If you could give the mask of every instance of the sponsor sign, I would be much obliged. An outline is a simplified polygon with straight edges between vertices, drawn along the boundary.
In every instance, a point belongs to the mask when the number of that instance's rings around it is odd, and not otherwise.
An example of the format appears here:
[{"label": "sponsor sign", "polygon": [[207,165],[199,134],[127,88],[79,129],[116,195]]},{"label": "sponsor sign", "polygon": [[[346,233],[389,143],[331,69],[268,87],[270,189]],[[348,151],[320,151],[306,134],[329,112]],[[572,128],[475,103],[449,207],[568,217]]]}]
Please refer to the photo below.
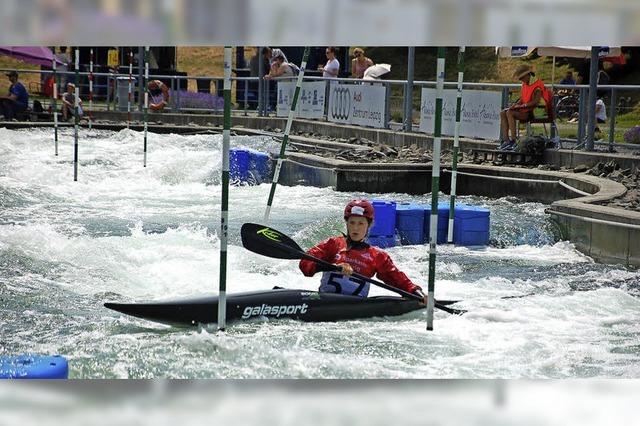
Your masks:
[{"label": "sponsor sign", "polygon": [[371,127],[384,128],[385,114],[386,88],[380,85],[358,84],[341,84],[333,82],[330,86],[328,113],[328,121],[347,124],[353,124]]},{"label": "sponsor sign", "polygon": [[[314,119],[320,119],[324,117],[325,101],[325,82],[321,81],[303,82],[301,88],[297,104],[295,117]],[[287,117],[293,100],[296,85],[295,81],[279,81],[277,85],[277,108],[276,112],[278,117]]]},{"label": "sponsor sign", "polygon": [[[483,90],[463,90],[460,132],[460,136],[475,138],[492,139],[498,139],[500,128],[501,92]],[[430,134],[434,133],[436,90],[431,88],[423,88],[421,98],[420,125],[419,130]],[[456,89],[444,90],[443,99],[442,135],[454,136],[456,109]]]},{"label": "sponsor sign", "polygon": [[247,319],[252,317],[271,316],[278,318],[284,315],[288,315],[303,314],[307,312],[308,306],[306,303],[295,305],[279,305],[273,306],[265,304],[254,306],[247,306],[243,311],[242,319]]}]

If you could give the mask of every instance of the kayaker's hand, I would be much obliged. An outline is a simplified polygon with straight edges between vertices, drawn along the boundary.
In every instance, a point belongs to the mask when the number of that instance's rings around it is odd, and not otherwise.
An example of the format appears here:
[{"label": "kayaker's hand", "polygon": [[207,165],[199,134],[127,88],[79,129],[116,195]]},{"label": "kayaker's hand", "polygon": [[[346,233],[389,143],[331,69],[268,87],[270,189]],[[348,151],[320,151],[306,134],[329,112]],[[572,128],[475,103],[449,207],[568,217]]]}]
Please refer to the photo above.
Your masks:
[{"label": "kayaker's hand", "polygon": [[349,276],[354,272],[352,267],[349,264],[345,263],[340,263],[342,264],[337,264],[337,266],[341,267],[342,271],[343,274]]},{"label": "kayaker's hand", "polygon": [[412,293],[422,298],[422,301],[419,302],[420,305],[426,306],[427,302],[427,295],[424,294],[421,289],[417,289]]}]

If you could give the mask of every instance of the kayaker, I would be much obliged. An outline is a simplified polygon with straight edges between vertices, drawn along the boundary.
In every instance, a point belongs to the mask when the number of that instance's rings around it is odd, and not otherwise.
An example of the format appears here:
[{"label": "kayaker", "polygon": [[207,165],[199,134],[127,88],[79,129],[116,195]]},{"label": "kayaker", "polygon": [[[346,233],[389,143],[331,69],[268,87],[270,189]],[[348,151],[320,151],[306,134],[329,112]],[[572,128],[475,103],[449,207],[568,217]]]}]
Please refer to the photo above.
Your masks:
[{"label": "kayaker", "polygon": [[421,297],[426,305],[427,297],[419,286],[415,285],[406,275],[396,267],[388,254],[377,247],[371,246],[365,242],[366,237],[374,219],[374,208],[369,201],[362,199],[357,199],[349,202],[345,208],[344,215],[348,234],[337,237],[332,237],[320,243],[308,250],[308,254],[334,264],[342,268],[342,272],[329,271],[311,260],[301,260],[299,266],[304,275],[310,277],[317,272],[323,272],[319,291],[346,294],[367,297],[369,290],[370,284],[351,275],[355,272],[370,278],[375,275],[385,283]]}]

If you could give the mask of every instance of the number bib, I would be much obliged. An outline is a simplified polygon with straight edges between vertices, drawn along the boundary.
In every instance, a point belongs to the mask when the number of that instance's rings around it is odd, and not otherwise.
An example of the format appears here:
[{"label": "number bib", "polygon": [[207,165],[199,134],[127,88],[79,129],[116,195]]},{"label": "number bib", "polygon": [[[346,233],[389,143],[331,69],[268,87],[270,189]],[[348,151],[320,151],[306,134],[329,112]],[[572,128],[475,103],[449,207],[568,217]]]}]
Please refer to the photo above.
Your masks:
[{"label": "number bib", "polygon": [[363,297],[367,297],[370,286],[370,283],[352,276],[350,277],[338,272],[324,272],[321,280],[321,284],[319,290],[321,292],[338,293],[348,295],[353,295]]}]

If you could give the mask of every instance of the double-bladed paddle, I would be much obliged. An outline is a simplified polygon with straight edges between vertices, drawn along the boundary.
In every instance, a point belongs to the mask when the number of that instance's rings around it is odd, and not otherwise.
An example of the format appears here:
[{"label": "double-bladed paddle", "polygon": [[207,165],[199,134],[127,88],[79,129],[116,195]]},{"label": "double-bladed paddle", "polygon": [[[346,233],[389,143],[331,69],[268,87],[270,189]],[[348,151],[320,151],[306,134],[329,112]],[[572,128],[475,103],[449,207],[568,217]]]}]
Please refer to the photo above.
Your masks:
[{"label": "double-bladed paddle", "polygon": [[[242,243],[245,248],[255,253],[274,258],[285,259],[306,259],[315,262],[337,272],[342,270],[339,266],[307,254],[296,242],[286,235],[279,231],[264,225],[249,223],[242,224],[241,233]],[[421,297],[417,295],[356,273],[351,274],[357,278],[386,289],[395,292],[404,297],[420,301],[422,301]],[[467,311],[456,309],[446,307],[444,302],[435,301],[435,307],[451,314],[461,315]]]}]

